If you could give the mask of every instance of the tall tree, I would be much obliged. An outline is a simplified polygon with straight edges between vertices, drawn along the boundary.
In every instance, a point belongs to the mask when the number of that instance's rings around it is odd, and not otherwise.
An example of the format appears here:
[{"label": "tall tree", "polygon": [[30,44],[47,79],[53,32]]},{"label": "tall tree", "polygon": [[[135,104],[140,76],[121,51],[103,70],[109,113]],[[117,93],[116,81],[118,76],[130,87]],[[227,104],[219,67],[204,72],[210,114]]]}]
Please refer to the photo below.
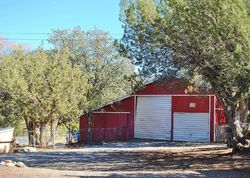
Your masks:
[{"label": "tall tree", "polygon": [[[9,94],[2,90],[0,90],[0,127],[6,127],[11,126],[15,128],[14,131],[14,135],[17,135],[22,134],[25,129],[25,125],[23,121],[15,118],[15,116],[12,111],[15,107],[14,103],[8,102],[7,101],[9,100],[10,96]],[[0,39],[0,54],[1,58],[8,57],[11,52],[13,52],[13,50],[25,50],[25,47],[22,45],[17,44],[4,39]],[[18,110],[17,107],[16,110]]]},{"label": "tall tree", "polygon": [[124,31],[124,35],[122,41],[122,48],[134,61],[139,67],[142,73],[146,75],[165,76],[180,75],[180,70],[191,78],[200,74],[203,81],[209,83],[215,93],[219,96],[229,120],[230,127],[233,129],[233,136],[236,138],[230,142],[235,149],[238,143],[248,144],[241,129],[236,115],[237,105],[241,99],[249,97],[250,93],[250,11],[248,1],[242,0],[207,0],[205,1],[191,0],[184,1],[180,0],[164,0],[160,1],[154,0],[125,0],[121,2],[122,15],[121,19],[123,23]]},{"label": "tall tree", "polygon": [[44,131],[48,124],[52,124],[58,120],[58,118],[70,115],[71,119],[76,119],[79,115],[81,113],[79,105],[86,100],[84,93],[85,93],[87,85],[85,74],[81,72],[79,65],[72,65],[68,63],[68,58],[66,53],[49,53],[41,49],[39,49],[33,52],[24,52],[19,50],[15,50],[7,56],[0,56],[0,74],[1,72],[0,81],[1,85],[0,87],[1,97],[0,95],[1,103],[1,115],[7,122],[12,123],[10,119],[14,121],[18,120],[24,120],[29,134],[29,142],[34,144],[36,135],[35,130],[39,129],[39,143],[42,147],[44,144]]},{"label": "tall tree", "polygon": [[[120,97],[130,93],[133,85],[133,80],[134,69],[129,59],[121,56],[118,51],[115,44],[113,39],[111,39],[108,33],[100,30],[95,29],[91,31],[85,32],[78,27],[71,30],[55,30],[52,34],[49,41],[53,46],[55,50],[59,51],[63,50],[68,52],[68,59],[72,65],[79,65],[83,73],[87,75],[87,80],[88,88],[86,88],[86,101],[82,108],[83,112],[88,116],[88,120],[89,128],[92,128],[93,120],[92,111],[100,106]],[[91,142],[92,129],[89,129],[88,135],[89,137],[89,142]]]}]

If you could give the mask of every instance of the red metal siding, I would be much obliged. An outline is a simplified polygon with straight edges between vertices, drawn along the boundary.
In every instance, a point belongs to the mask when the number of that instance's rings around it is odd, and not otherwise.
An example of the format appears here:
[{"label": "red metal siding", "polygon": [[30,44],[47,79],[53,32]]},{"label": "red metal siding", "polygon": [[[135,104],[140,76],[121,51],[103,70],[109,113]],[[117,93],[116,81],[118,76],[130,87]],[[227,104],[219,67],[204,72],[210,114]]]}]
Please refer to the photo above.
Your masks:
[{"label": "red metal siding", "polygon": [[128,119],[128,133],[129,133],[128,137],[130,138],[134,138],[134,109],[135,105],[134,100],[135,97],[133,96],[131,96],[122,100],[106,106],[100,109],[100,111],[113,112],[130,112]]},{"label": "red metal siding", "polygon": [[225,114],[224,110],[216,110],[216,125],[223,125],[228,124],[228,120]]},{"label": "red metal siding", "polygon": [[125,140],[126,140],[128,133],[128,122],[129,114],[121,113],[123,114],[116,113],[118,114],[107,113],[106,116],[106,128],[110,128],[108,130],[107,136],[108,134],[108,138],[113,138],[113,140],[118,140],[120,139],[124,141]]},{"label": "red metal siding", "polygon": [[[128,120],[129,114],[125,113],[94,113],[93,115],[94,119],[93,124],[93,142],[109,141],[126,140],[128,135],[128,131],[129,131],[127,126],[128,124]],[[80,132],[80,140],[79,138],[80,143],[86,143],[87,141],[87,133],[88,129],[87,118],[84,116],[82,116],[80,122],[80,127],[81,125]]]},{"label": "red metal siding", "polygon": [[164,85],[164,83],[162,84],[155,83],[151,83],[138,90],[135,94],[138,95],[152,95],[169,94],[185,94],[187,93],[186,88],[187,85],[176,86],[176,88],[174,88],[174,85],[170,85],[168,84]]},{"label": "red metal siding", "polygon": [[[207,112],[208,114],[209,110],[209,97],[207,96],[192,96],[188,95],[186,96],[172,96],[172,112]],[[195,107],[190,107],[189,104],[191,103],[195,103]]]},{"label": "red metal siding", "polygon": [[216,98],[216,109],[215,107],[216,113],[216,125],[223,125],[228,124],[228,118],[227,118],[222,105],[219,100],[217,96]]},{"label": "red metal siding", "polygon": [[132,96],[129,97],[124,99],[116,102],[112,104],[107,105],[97,111],[117,112],[129,112],[133,111],[134,108],[133,107],[134,97]]},{"label": "red metal siding", "polygon": [[[167,94],[172,95],[182,95],[180,96],[172,96],[172,108],[171,129],[172,131],[171,140],[173,140],[173,112],[187,112],[194,113],[199,112],[210,113],[210,142],[214,141],[214,117],[216,114],[216,125],[224,124],[228,122],[226,118],[222,107],[217,98],[216,101],[216,108],[214,108],[214,96],[194,96],[190,94],[187,94],[186,87],[187,87],[187,83],[180,84],[176,81],[170,84],[166,82],[160,84],[156,83],[152,83],[147,85],[136,92],[135,95],[163,95]],[[93,135],[93,140],[98,141],[101,139],[111,138],[111,136],[114,140],[118,139],[118,136],[123,139],[130,138],[134,138],[134,124],[135,96],[131,96],[117,102],[110,104],[99,109],[96,111],[104,113],[94,113],[94,121],[93,126],[94,130]],[[80,123],[80,142],[85,144],[87,139],[86,134],[88,126],[87,125],[87,120],[85,116],[81,116]],[[190,103],[195,103],[195,107],[190,107]],[[130,112],[129,113],[108,113],[111,112]],[[211,106],[209,109],[209,97]],[[122,128],[119,130],[115,129],[117,128]],[[174,87],[175,83],[177,87]],[[217,111],[214,113],[215,109]]]},{"label": "red metal siding", "polygon": [[[97,142],[111,140],[115,141],[119,139],[120,140],[124,140],[135,137],[134,136],[134,97],[132,96],[122,100],[106,106],[98,110],[98,113],[93,113],[93,119],[94,117],[93,126],[93,142]],[[80,143],[86,143],[87,141],[87,131],[88,127],[86,115],[85,117],[84,115],[80,117],[80,137],[79,139]],[[126,113],[121,113],[123,112],[128,112]]]},{"label": "red metal siding", "polygon": [[87,119],[85,115],[83,115],[80,117],[80,121],[79,136],[79,142],[82,143],[86,143],[87,141],[87,133],[88,123]]},{"label": "red metal siding", "polygon": [[104,114],[94,113],[93,116],[94,119],[93,124],[93,128],[105,128],[106,126],[106,115],[105,114],[103,115]]}]

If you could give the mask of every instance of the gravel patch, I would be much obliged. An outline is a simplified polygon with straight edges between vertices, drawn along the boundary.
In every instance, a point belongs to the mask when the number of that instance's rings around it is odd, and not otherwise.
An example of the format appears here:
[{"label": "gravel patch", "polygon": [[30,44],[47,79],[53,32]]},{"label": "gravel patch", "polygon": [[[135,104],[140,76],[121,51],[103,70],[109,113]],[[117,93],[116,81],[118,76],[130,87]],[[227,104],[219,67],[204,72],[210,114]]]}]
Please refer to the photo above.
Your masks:
[{"label": "gravel patch", "polygon": [[100,176],[107,177],[242,177],[250,177],[250,159],[249,155],[232,155],[231,150],[222,144],[216,144],[169,142],[154,142],[146,141],[142,142],[136,141],[137,142],[107,144],[84,147],[77,149],[71,149],[61,148],[54,150],[38,150],[38,152],[34,152],[10,154],[4,154],[0,155],[0,161],[8,159],[18,162],[22,162],[29,167],[17,170],[14,168],[4,168],[0,167],[0,178],[7,178],[6,175],[21,178],[28,177],[53,177],[57,178],[66,177],[96,177]]}]

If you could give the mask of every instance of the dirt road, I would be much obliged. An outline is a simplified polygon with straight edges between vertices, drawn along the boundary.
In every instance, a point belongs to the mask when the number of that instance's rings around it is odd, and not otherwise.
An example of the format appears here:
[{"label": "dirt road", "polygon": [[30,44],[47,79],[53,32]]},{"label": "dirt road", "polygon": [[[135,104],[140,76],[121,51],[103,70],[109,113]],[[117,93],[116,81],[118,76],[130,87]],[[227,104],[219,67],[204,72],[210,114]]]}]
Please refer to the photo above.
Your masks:
[{"label": "dirt road", "polygon": [[12,168],[0,167],[0,178],[30,178],[37,177],[46,178],[51,177],[60,178],[64,177],[71,178],[81,178],[90,176],[131,177],[238,177],[242,178],[246,177],[250,177],[250,155],[232,155],[231,150],[222,145],[215,145],[193,144],[187,145],[186,143],[178,144],[156,142],[154,143],[118,144],[114,144],[76,149],[64,149],[41,151],[33,153],[24,153],[0,155],[0,160],[10,159],[16,161],[22,161],[30,168]]}]

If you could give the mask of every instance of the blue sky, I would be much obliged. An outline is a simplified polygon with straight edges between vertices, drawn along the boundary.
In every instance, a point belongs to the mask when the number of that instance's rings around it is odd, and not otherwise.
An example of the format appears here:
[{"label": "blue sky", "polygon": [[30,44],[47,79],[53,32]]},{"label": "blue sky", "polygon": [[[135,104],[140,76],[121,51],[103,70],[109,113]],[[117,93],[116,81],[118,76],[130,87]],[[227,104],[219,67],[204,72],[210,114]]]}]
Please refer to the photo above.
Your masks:
[{"label": "blue sky", "polygon": [[[119,18],[119,4],[120,0],[0,0],[0,37],[3,38],[12,39],[18,43],[22,43],[34,48],[40,45],[41,40],[26,40],[29,39],[47,39],[48,34],[19,34],[22,33],[50,33],[52,29],[65,29],[72,28],[79,25],[84,30],[88,30],[96,28],[106,31],[109,31],[112,36],[116,38],[120,38],[123,31]],[[18,39],[27,39],[25,40],[16,40]]]}]

